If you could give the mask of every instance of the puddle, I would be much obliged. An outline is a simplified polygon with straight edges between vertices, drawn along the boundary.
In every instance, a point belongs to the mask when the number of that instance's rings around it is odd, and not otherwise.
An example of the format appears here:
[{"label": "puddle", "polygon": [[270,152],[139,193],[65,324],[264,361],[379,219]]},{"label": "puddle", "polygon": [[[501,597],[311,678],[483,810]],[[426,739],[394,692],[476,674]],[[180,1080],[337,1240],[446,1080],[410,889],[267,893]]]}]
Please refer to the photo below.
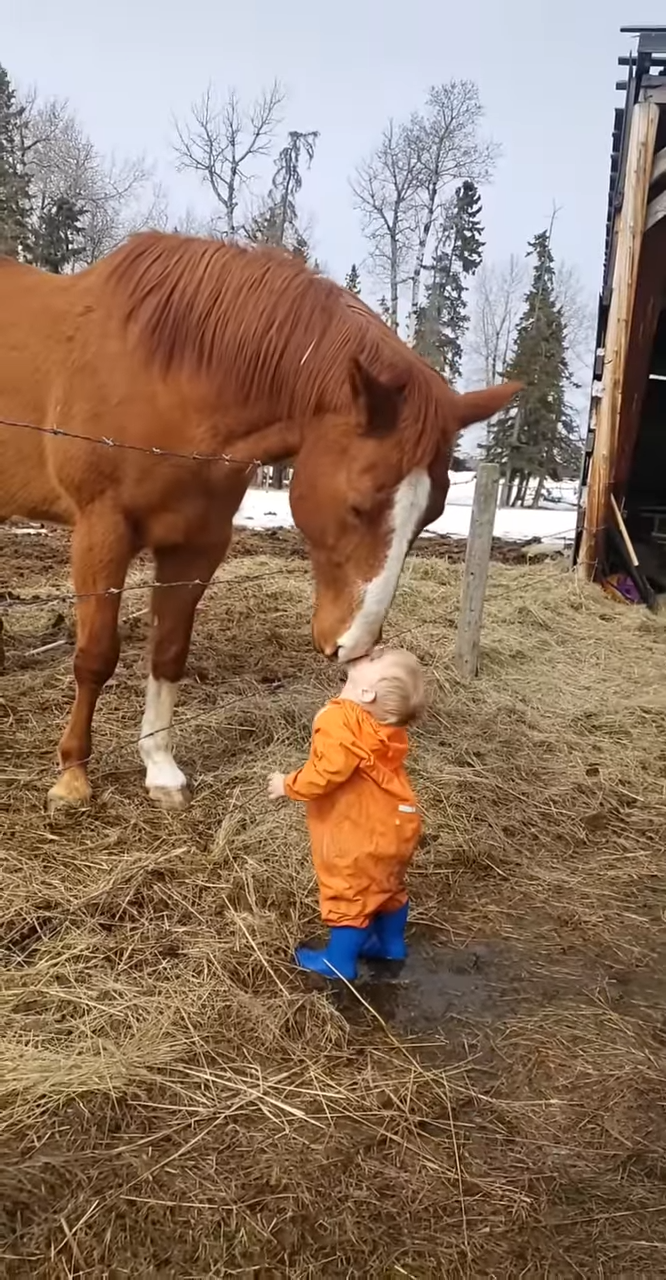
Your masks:
[{"label": "puddle", "polygon": [[496,1023],[529,1010],[542,1009],[575,999],[583,1010],[587,1002],[604,1003],[626,1016],[648,1019],[653,1029],[666,1042],[666,956],[654,956],[643,967],[622,970],[600,959],[554,950],[549,954],[528,952],[504,940],[481,940],[459,948],[434,944],[430,938],[413,934],[407,962],[362,964],[354,990],[341,983],[325,984],[330,998],[352,1027],[368,1026],[368,1005],[396,1034],[410,1038],[419,1035],[442,1044],[475,1038]]},{"label": "puddle", "polygon": [[[496,942],[478,943],[462,948],[437,946],[415,939],[405,963],[369,963],[362,966],[355,989],[368,1005],[398,1032],[406,1034],[441,1031],[452,1018],[486,1023],[505,1017],[510,1003],[516,1004],[516,980],[522,976],[514,955],[510,980],[508,975],[506,947]],[[337,1007],[351,1023],[364,1014],[363,1006],[351,990],[337,985],[331,993]]]}]

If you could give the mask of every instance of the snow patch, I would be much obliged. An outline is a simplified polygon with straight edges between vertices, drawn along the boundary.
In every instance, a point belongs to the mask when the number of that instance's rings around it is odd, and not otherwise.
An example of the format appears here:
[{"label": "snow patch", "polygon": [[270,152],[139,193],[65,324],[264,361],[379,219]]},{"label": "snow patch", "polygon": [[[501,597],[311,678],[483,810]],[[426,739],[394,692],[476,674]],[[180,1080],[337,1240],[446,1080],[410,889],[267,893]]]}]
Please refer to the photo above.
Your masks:
[{"label": "snow patch", "polygon": [[[548,487],[554,499],[535,510],[531,508],[498,508],[495,519],[494,537],[509,541],[543,540],[561,545],[572,542],[575,533],[577,486],[573,481]],[[241,527],[260,529],[294,528],[287,490],[275,490],[249,489],[235,518],[235,524]],[[445,509],[441,517],[426,528],[425,533],[440,534],[463,539],[468,536],[475,485],[474,473],[451,473],[451,485]]]}]

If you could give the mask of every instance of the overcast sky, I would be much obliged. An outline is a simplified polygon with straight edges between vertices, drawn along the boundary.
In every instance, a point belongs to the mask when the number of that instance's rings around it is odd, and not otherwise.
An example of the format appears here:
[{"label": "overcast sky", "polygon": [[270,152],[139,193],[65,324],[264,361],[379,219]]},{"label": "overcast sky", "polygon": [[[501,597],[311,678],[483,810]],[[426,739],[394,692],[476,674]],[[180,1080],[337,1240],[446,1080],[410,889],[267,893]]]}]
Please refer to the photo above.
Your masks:
[{"label": "overcast sky", "polygon": [[628,50],[631,38],[618,34],[621,23],[666,21],[663,0],[643,0],[638,15],[627,0],[472,0],[450,4],[443,0],[239,0],[120,0],[108,5],[95,0],[30,0],[30,5],[0,0],[0,59],[21,87],[35,83],[44,95],[66,95],[100,147],[120,154],[140,151],[157,164],[172,193],[175,211],[188,204],[207,209],[205,192],[174,173],[169,148],[171,116],[184,113],[210,80],[223,90],[233,85],[248,100],[277,76],[290,92],[285,128],[321,130],[317,154],[304,191],[304,207],[313,217],[316,251],[331,272],[341,278],[353,260],[361,261],[365,251],[347,182],[355,162],[372,147],[389,115],[400,118],[419,106],[429,85],[453,77],[469,77],[478,83],[489,130],[504,152],[493,185],[483,192],[488,257],[499,258],[524,251],[526,239],[547,224],[554,200],[561,208],[553,235],[556,255],[576,263],[592,295],[598,291],[605,219],[610,149],[618,55]]}]

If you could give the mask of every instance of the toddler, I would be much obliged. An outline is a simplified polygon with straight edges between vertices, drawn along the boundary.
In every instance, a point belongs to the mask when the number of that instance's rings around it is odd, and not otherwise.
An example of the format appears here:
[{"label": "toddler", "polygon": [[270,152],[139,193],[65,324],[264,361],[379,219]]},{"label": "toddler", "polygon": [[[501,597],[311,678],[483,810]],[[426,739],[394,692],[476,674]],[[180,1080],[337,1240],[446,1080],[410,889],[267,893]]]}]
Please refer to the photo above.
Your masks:
[{"label": "toddler", "polygon": [[288,776],[274,772],[268,783],[269,797],[305,801],[323,921],[330,926],[330,938],[325,950],[297,947],[295,957],[298,966],[329,977],[356,978],[358,958],[402,960],[406,957],[405,932],[409,900],[404,886],[405,874],[420,836],[421,825],[412,788],[404,767],[409,741],[404,727],[421,713],[424,701],[423,673],[417,658],[403,650],[380,649],[350,664],[342,694],[328,703],[315,717],[309,761]]}]

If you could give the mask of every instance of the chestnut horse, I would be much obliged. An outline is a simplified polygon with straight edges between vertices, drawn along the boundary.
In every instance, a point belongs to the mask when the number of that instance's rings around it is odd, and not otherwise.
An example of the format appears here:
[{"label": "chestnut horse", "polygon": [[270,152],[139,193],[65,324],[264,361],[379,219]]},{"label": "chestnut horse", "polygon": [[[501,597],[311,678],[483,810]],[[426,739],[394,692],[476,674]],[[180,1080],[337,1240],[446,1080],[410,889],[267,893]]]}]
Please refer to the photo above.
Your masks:
[{"label": "chestnut horse", "polygon": [[[296,460],[289,498],[295,522],[307,541],[315,580],[313,641],[320,652],[345,662],[368,651],[378,638],[414,536],[443,511],[451,452],[457,431],[502,409],[519,388],[514,382],[459,396],[372,312],[348,292],[281,251],[157,233],[135,236],[99,263],[70,277],[55,276],[5,259],[0,260],[0,521],[14,515],[72,526],[71,566],[77,601],[76,696],[59,748],[61,774],[49,794],[49,806],[88,803],[92,794],[87,774],[94,706],[117,663],[119,594],[132,558],[144,547],[152,550],[155,562],[151,665],[139,745],[150,796],[168,808],[188,803],[186,780],[171,753],[170,729],[177,690],[186,663],[196,605],[227,551],[235,516],[257,461]],[[93,442],[18,428],[17,422],[94,437]],[[153,447],[181,455],[215,455],[213,459],[149,456]],[[122,447],[102,447],[104,437]]]}]

